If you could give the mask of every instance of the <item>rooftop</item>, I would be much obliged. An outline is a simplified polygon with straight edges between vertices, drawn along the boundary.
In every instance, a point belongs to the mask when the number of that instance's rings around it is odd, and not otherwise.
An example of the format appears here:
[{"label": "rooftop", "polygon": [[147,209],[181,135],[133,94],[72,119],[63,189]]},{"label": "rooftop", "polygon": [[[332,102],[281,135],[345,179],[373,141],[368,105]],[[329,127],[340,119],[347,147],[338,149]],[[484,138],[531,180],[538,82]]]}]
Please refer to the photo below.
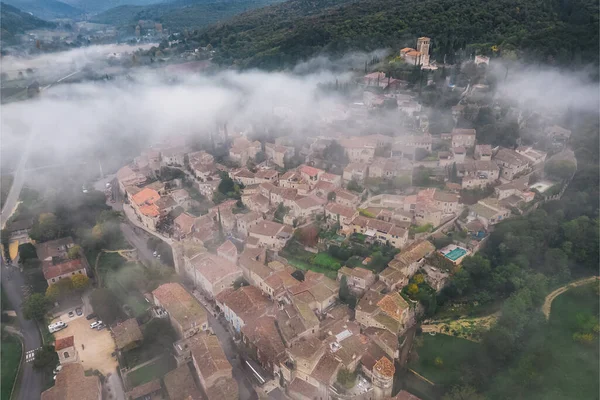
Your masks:
[{"label": "rooftop", "polygon": [[126,347],[132,343],[143,340],[143,336],[136,319],[132,318],[117,324],[111,328],[115,341],[116,345],[118,349],[122,349]]},{"label": "rooftop", "polygon": [[147,187],[132,196],[132,202],[139,206],[146,204],[152,204],[157,201],[160,197],[159,193],[155,190]]},{"label": "rooftop", "polygon": [[161,384],[159,379],[155,379],[151,381],[135,387],[131,390],[126,393],[126,399],[138,399],[151,394],[160,390],[161,390]]},{"label": "rooftop", "polygon": [[170,400],[199,400],[203,398],[202,395],[197,386],[195,380],[187,363],[167,373],[164,377],[164,384]]},{"label": "rooftop", "polygon": [[257,288],[253,286],[244,286],[236,290],[228,289],[217,295],[217,301],[226,306],[234,313],[245,322],[263,315],[268,309],[272,307],[272,303],[267,298],[263,296],[261,291]]},{"label": "rooftop", "polygon": [[36,244],[36,252],[40,260],[44,260],[62,255],[63,255],[67,248],[74,245],[73,239],[70,237],[66,237],[54,240]]},{"label": "rooftop", "polygon": [[265,236],[275,236],[281,231],[287,228],[292,228],[282,224],[276,222],[264,220],[253,226],[249,228],[249,233],[254,234]]},{"label": "rooftop", "polygon": [[98,400],[101,396],[101,387],[99,378],[96,376],[85,376],[83,365],[79,363],[69,363],[63,365],[61,371],[57,374],[54,386],[41,393],[41,400]]},{"label": "rooftop", "polygon": [[240,268],[235,264],[225,258],[209,253],[203,253],[197,255],[190,260],[191,265],[208,281],[212,284],[216,283],[228,276],[235,273],[241,272]]},{"label": "rooftop", "polygon": [[52,265],[51,262],[44,262],[42,267],[44,278],[47,280],[55,278],[59,276],[72,273],[85,268],[83,264],[81,259],[76,259]]},{"label": "rooftop", "polygon": [[160,286],[152,292],[154,296],[173,318],[186,329],[194,323],[203,323],[207,322],[207,314],[203,307],[178,283],[167,283]]},{"label": "rooftop", "polygon": [[227,372],[232,370],[232,366],[227,359],[219,341],[216,335],[212,335],[201,333],[189,338],[189,344],[193,358],[195,359],[199,369],[198,373],[206,380],[208,380],[214,375],[219,374],[223,371]]},{"label": "rooftop", "polygon": [[55,341],[55,351],[59,351],[69,347],[73,347],[74,345],[74,336],[70,336],[68,337],[60,338]]},{"label": "rooftop", "polygon": [[381,358],[374,364],[373,371],[378,373],[383,376],[388,377],[392,377],[394,376],[395,368],[393,363],[385,356]]}]

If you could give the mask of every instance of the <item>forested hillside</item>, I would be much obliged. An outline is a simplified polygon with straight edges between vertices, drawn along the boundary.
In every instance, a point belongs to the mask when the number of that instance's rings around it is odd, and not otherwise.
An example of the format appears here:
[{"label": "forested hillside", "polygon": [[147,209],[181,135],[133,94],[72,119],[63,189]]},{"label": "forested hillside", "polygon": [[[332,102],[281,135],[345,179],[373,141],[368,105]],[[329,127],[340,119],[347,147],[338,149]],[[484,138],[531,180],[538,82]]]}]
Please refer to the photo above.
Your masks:
[{"label": "forested hillside", "polygon": [[64,18],[72,18],[83,14],[83,11],[63,2],[55,0],[6,0],[6,3],[16,7],[23,11],[30,13],[39,18],[49,20],[47,19]]},{"label": "forested hillside", "polygon": [[263,7],[281,1],[279,0],[180,0],[175,2],[145,6],[137,6],[127,5],[110,9],[93,17],[93,22],[122,26],[135,24],[140,20],[150,20],[162,23],[164,27],[174,30],[192,29],[198,29],[252,9]]},{"label": "forested hillside", "polygon": [[2,2],[0,5],[0,39],[5,43],[13,40],[16,34],[23,33],[28,30],[43,28],[53,28],[57,26],[54,23],[37,18],[15,7],[9,5]]},{"label": "forested hillside", "polygon": [[322,0],[291,0],[284,3],[248,12],[223,23],[198,32],[198,38],[220,50],[215,60],[224,65],[237,64],[242,67],[257,67],[271,69],[293,64],[321,52],[336,54],[353,50],[371,50],[390,47],[398,48],[413,44],[417,36],[430,36],[433,42],[433,56],[441,61],[445,57],[452,63],[455,51],[465,47],[485,53],[492,53],[492,46],[498,46],[498,50],[513,49],[521,50],[523,59],[562,64],[598,63],[598,3],[594,0],[401,0]]}]

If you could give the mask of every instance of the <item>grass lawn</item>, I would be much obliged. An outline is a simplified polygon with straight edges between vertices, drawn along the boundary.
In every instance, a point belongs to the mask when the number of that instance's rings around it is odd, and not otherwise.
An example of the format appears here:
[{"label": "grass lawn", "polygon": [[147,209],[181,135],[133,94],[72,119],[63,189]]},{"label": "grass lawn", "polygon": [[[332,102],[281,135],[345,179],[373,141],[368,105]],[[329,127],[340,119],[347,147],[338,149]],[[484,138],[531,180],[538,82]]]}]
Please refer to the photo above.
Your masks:
[{"label": "grass lawn", "polygon": [[337,276],[337,272],[335,271],[324,268],[296,259],[289,257],[291,258],[287,258],[289,264],[298,269],[306,271],[310,270],[324,274],[328,277],[335,280]]},{"label": "grass lawn", "polygon": [[153,379],[160,378],[170,371],[175,368],[175,359],[169,355],[161,358],[150,364],[148,364],[134,371],[127,374],[127,378],[130,388],[152,381]]},{"label": "grass lawn", "polygon": [[[467,340],[446,335],[440,334],[433,336],[429,334],[423,334],[418,341],[422,341],[422,345],[415,347],[418,357],[418,361],[409,363],[409,367],[418,373],[436,384],[441,385],[451,384],[460,381],[460,376],[461,372],[459,368],[462,363],[466,361],[470,354],[477,350],[478,344]],[[435,360],[439,357],[443,364],[440,366],[436,365]]]},{"label": "grass lawn", "polygon": [[572,289],[559,296],[553,301],[546,339],[551,360],[540,373],[543,382],[538,387],[543,389],[527,396],[531,399],[557,399],[573,398],[588,399],[597,398],[600,389],[598,379],[600,375],[599,358],[600,347],[596,336],[591,344],[582,344],[573,340],[573,334],[578,331],[578,320],[582,318],[598,317],[600,309],[598,301],[598,295],[594,292],[593,284]]},{"label": "grass lawn", "polygon": [[[105,281],[106,276],[109,272],[118,270],[126,263],[126,259],[117,253],[102,253],[99,258],[97,267],[97,271],[100,276],[102,281]],[[94,260],[90,262],[96,262]]]},{"label": "grass lawn", "polygon": [[21,357],[21,342],[13,336],[5,334],[1,341],[1,400],[9,400],[14,381],[15,381]]}]

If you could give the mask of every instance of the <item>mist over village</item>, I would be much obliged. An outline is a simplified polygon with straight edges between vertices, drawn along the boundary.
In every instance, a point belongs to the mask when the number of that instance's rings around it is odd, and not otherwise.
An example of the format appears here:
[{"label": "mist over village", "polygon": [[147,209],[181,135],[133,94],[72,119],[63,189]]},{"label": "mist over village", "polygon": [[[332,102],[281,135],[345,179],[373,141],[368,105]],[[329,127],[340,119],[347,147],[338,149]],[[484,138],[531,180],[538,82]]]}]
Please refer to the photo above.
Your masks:
[{"label": "mist over village", "polygon": [[[567,5],[525,0],[503,6],[486,1],[477,6],[502,16],[492,21],[471,3],[431,5],[428,18],[449,22],[456,11],[468,30],[424,24],[418,17],[424,4],[392,4],[387,0],[308,4],[299,0],[217,3],[202,0],[93,2],[81,0],[47,3],[12,0],[1,4],[0,71],[0,161],[2,321],[2,399],[233,400],[261,399],[458,400],[596,398],[599,387],[598,166],[600,89],[597,50],[598,10],[583,0]],[[578,34],[581,39],[570,47],[558,40]]]}]

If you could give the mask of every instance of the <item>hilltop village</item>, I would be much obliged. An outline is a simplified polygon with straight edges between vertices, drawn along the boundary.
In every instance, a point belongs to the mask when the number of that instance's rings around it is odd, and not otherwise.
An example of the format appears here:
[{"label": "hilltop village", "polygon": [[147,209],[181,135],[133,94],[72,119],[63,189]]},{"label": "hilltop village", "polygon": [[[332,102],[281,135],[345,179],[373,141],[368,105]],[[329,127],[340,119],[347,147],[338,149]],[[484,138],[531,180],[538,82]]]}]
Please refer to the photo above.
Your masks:
[{"label": "hilltop village", "polygon": [[[542,114],[519,102],[507,102],[485,78],[490,59],[479,56],[464,64],[462,74],[440,78],[443,93],[453,100],[443,124],[431,117],[436,113],[423,101],[431,82],[422,90],[375,67],[355,76],[351,85],[361,96],[321,111],[319,118],[301,125],[292,107],[277,107],[265,125],[229,121],[194,137],[174,134],[156,143],[147,143],[142,153],[105,180],[97,182],[102,210],[82,244],[38,229],[53,216],[41,213],[36,223],[23,219],[8,223],[11,243],[19,244],[19,263],[24,265],[23,243],[32,247],[48,287],[45,295],[54,305],[48,327],[60,365],[53,370],[54,385],[42,393],[42,399],[94,400],[121,387],[127,399],[315,399],[416,400],[417,396],[396,388],[400,371],[406,369],[416,332],[426,331],[421,324],[436,313],[436,295],[443,291],[466,258],[483,249],[497,223],[531,213],[544,203],[560,198],[578,167],[570,143],[571,133],[552,110]],[[403,48],[396,57],[426,77],[444,73],[444,66],[429,61],[429,37],[418,38],[416,48]],[[61,296],[67,285],[84,304],[70,307]],[[110,226],[125,233],[127,240],[116,241]],[[98,287],[88,296],[88,275]]]}]

